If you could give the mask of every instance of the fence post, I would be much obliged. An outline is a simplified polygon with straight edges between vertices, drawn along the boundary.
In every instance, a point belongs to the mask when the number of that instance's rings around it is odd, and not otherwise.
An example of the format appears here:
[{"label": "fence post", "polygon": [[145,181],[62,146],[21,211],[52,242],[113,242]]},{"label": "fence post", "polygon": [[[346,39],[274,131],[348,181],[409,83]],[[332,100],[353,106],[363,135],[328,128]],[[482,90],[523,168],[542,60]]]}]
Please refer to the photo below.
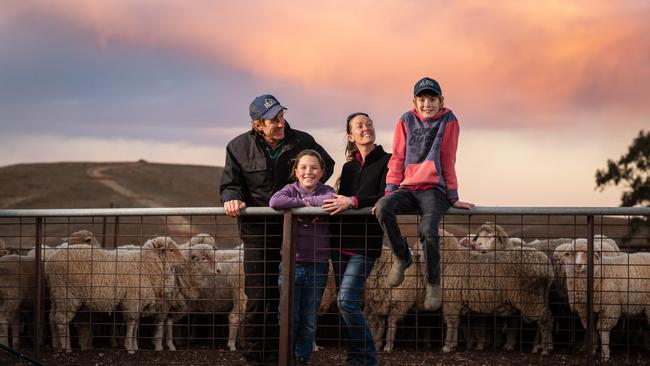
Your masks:
[{"label": "fence post", "polygon": [[[113,246],[112,249],[118,248],[117,247],[117,238],[119,234],[119,225],[120,223],[119,216],[115,216],[114,219],[113,234],[113,238],[112,242]],[[141,221],[141,226],[142,224],[142,219]]]},{"label": "fence post", "polygon": [[279,355],[279,365],[284,365],[288,366],[293,364],[292,336],[294,292],[295,278],[295,234],[291,209],[284,210],[283,234],[282,249],[281,276],[282,286],[280,290],[280,316]]},{"label": "fence post", "polygon": [[593,353],[595,346],[593,341],[594,339],[594,291],[594,215],[587,215],[587,241],[588,245],[587,290],[587,314],[588,320],[586,336],[587,338],[587,356],[586,360],[588,365],[590,366],[594,364]]},{"label": "fence post", "polygon": [[35,248],[35,288],[36,292],[35,296],[34,323],[34,349],[35,357],[40,357],[40,348],[42,341],[42,337],[43,321],[42,317],[43,305],[43,282],[44,278],[43,273],[43,267],[41,258],[42,254],[41,247],[42,227],[43,217],[36,217]]}]

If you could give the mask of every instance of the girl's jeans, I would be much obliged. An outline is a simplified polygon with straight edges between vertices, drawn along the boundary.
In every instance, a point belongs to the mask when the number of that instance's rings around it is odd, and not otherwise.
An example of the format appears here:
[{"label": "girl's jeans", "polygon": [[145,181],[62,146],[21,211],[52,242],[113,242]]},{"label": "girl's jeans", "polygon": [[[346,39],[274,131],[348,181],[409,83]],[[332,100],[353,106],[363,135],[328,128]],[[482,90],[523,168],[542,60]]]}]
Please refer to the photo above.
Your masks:
[{"label": "girl's jeans", "polygon": [[[313,344],[315,336],[319,309],[327,281],[328,269],[328,262],[296,262],[295,276],[294,305],[293,336],[293,341],[294,357],[296,361],[307,362],[310,358],[313,348]],[[282,286],[281,279],[278,284]]]}]

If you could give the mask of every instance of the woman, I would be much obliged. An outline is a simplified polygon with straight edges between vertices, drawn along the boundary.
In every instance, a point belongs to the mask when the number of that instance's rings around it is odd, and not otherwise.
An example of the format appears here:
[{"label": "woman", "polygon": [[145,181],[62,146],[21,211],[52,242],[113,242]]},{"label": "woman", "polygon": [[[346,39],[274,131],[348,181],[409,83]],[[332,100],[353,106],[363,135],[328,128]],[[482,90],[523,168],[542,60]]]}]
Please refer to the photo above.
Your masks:
[{"label": "woman", "polygon": [[[374,216],[342,216],[331,220],[331,243],[333,251],[333,261],[336,281],[338,289],[337,303],[341,314],[345,322],[348,348],[347,363],[353,365],[377,365],[375,344],[367,321],[361,309],[365,282],[371,271],[376,260],[381,254],[383,231]],[[353,113],[346,119],[347,142],[346,153],[347,161],[343,167],[337,194],[333,199],[325,200],[322,207],[333,215],[351,208],[373,207],[380,197],[384,194],[387,165],[391,155],[386,153],[381,146],[375,145],[375,132],[372,120],[366,113]]]}]

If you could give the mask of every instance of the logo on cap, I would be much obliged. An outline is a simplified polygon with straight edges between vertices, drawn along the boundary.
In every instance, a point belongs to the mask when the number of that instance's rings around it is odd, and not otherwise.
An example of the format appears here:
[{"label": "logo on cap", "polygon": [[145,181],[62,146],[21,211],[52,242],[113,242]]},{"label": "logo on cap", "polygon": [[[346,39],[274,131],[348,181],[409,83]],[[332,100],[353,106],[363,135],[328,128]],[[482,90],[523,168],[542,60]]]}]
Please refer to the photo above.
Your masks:
[{"label": "logo on cap", "polygon": [[270,98],[266,98],[264,102],[264,105],[267,109],[271,107],[272,106],[277,103],[274,99]]},{"label": "logo on cap", "polygon": [[420,81],[419,87],[429,86],[433,86],[433,82],[431,80],[427,79]]}]

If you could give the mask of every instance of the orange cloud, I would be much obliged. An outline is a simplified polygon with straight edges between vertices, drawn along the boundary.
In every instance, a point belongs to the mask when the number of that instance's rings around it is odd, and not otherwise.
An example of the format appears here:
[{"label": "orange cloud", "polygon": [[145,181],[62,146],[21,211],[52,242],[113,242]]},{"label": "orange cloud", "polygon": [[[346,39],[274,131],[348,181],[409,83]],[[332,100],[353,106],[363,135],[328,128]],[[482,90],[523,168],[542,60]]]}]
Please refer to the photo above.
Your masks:
[{"label": "orange cloud", "polygon": [[182,52],[209,58],[233,68],[245,71],[263,79],[322,87],[374,93],[380,98],[405,98],[404,92],[422,75],[432,75],[440,80],[447,95],[466,106],[493,113],[508,105],[527,111],[560,111],[566,108],[589,108],[603,104],[621,104],[628,110],[648,111],[644,98],[650,93],[650,54],[648,6],[636,3],[612,3],[605,1],[582,3],[519,1],[444,3],[425,1],[338,1],[301,3],[277,1],[211,2],[163,1],[154,0],[130,1],[59,0],[51,2],[16,2],[21,12],[40,11],[81,25],[96,33],[99,46],[109,50],[111,41],[129,42],[146,47],[176,48]]}]

